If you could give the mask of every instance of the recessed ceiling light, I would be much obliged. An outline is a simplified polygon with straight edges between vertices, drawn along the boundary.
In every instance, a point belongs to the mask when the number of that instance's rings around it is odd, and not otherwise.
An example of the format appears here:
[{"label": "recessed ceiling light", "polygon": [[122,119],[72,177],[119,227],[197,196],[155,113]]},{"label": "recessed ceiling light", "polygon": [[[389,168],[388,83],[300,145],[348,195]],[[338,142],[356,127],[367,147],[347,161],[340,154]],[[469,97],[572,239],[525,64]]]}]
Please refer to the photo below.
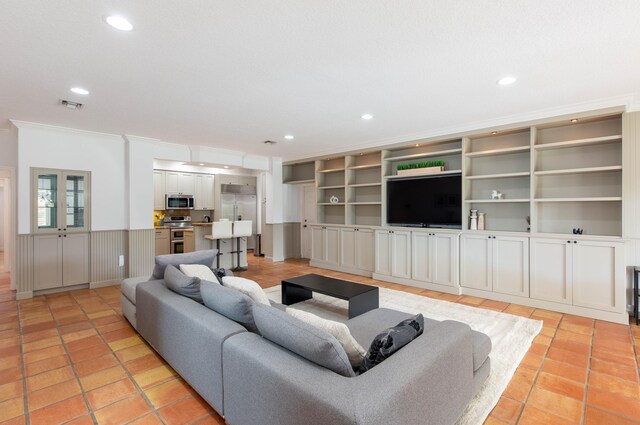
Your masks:
[{"label": "recessed ceiling light", "polygon": [[294,138],[294,136],[289,134],[287,135],[286,135],[283,137],[287,140],[293,140]]},{"label": "recessed ceiling light", "polygon": [[360,117],[364,120],[371,120],[373,117],[373,115],[369,114],[364,114]]},{"label": "recessed ceiling light", "polygon": [[230,167],[226,165],[224,167],[225,169],[229,169]]},{"label": "recessed ceiling light", "polygon": [[105,22],[112,27],[121,31],[133,31],[133,25],[125,18],[121,16],[117,15],[112,15],[105,18]]},{"label": "recessed ceiling light", "polygon": [[361,156],[362,156],[365,154],[363,153],[358,154]]},{"label": "recessed ceiling light", "polygon": [[419,147],[421,145],[419,144],[415,144],[415,147]]},{"label": "recessed ceiling light", "polygon": [[512,84],[517,80],[515,77],[511,76],[505,76],[497,81],[497,84],[502,85],[508,85]]},{"label": "recessed ceiling light", "polygon": [[495,131],[492,131],[491,134],[493,135],[495,135],[499,132]]},{"label": "recessed ceiling light", "polygon": [[89,93],[89,91],[83,88],[79,87],[74,87],[69,90],[72,91],[74,93],[81,95],[88,95]]},{"label": "recessed ceiling light", "polygon": [[571,123],[577,123],[578,121],[578,119],[571,119]]},{"label": "recessed ceiling light", "polygon": [[199,166],[203,166],[206,164],[202,163],[199,163]]}]

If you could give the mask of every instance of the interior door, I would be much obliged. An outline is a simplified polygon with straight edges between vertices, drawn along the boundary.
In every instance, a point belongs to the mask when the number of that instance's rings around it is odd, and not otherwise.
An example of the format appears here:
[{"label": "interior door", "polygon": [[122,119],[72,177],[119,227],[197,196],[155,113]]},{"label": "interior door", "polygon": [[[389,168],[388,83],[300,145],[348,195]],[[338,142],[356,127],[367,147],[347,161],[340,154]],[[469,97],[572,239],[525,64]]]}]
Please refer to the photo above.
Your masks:
[{"label": "interior door", "polygon": [[308,224],[316,222],[316,189],[312,186],[305,186],[303,194],[303,214],[301,226],[301,236],[302,258],[311,258],[312,245],[311,230]]}]

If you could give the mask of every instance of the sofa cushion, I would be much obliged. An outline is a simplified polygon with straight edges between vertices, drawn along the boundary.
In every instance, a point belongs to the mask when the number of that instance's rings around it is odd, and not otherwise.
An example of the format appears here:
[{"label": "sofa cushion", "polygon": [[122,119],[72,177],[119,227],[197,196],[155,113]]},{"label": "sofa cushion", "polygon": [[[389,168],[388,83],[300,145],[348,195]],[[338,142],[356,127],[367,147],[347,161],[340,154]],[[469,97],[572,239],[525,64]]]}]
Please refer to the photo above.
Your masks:
[{"label": "sofa cushion", "polygon": [[204,250],[181,254],[174,254],[160,255],[155,257],[155,266],[153,272],[153,278],[158,279],[163,279],[165,269],[168,265],[172,265],[178,268],[180,264],[201,264],[210,267],[212,267],[217,254],[216,248],[211,250]]},{"label": "sofa cushion", "polygon": [[480,369],[485,362],[492,349],[492,343],[490,338],[486,334],[476,331],[472,331],[473,360],[473,366],[474,372]]},{"label": "sofa cushion", "polygon": [[249,279],[232,276],[224,276],[222,279],[222,284],[227,287],[239,291],[248,296],[256,302],[269,306],[270,304],[269,299],[262,288],[255,282]]},{"label": "sofa cushion", "polygon": [[424,330],[424,319],[421,313],[411,317],[384,331],[375,337],[360,367],[360,372],[366,372],[380,363],[422,334]]},{"label": "sofa cushion", "polygon": [[345,351],[336,338],[325,331],[301,321],[284,312],[273,307],[255,303],[253,310],[255,323],[262,336],[278,345],[295,353],[311,362],[347,377],[353,377],[355,374]]},{"label": "sofa cushion", "polygon": [[218,279],[211,268],[204,265],[198,264],[180,264],[179,268],[181,272],[190,277],[197,277],[201,280],[205,280],[214,282]]},{"label": "sofa cushion", "polygon": [[176,293],[192,299],[198,302],[202,302],[202,299],[200,291],[200,279],[197,277],[191,277],[187,276],[175,267],[172,265],[168,265],[165,269],[164,279],[167,288]]},{"label": "sofa cushion", "polygon": [[359,368],[367,352],[352,336],[347,326],[343,323],[325,319],[311,313],[287,307],[286,312],[296,318],[325,331],[334,336],[343,347],[349,359],[350,363],[355,371]]},{"label": "sofa cushion", "polygon": [[257,329],[254,321],[253,312],[254,301],[250,298],[242,293],[213,282],[206,281],[202,281],[200,287],[201,294],[206,307],[242,325],[250,331],[255,332]]},{"label": "sofa cushion", "polygon": [[122,281],[121,290],[123,295],[134,305],[136,304],[136,286],[140,283],[149,281],[149,277],[135,277],[133,278],[127,278]]}]

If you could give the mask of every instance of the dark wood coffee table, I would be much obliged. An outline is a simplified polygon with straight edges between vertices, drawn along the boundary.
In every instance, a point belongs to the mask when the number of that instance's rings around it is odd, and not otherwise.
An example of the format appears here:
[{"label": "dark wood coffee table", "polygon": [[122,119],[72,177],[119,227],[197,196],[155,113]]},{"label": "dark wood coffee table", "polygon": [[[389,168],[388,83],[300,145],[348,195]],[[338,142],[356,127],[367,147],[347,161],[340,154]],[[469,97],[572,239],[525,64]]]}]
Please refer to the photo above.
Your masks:
[{"label": "dark wood coffee table", "polygon": [[356,283],[339,279],[313,274],[309,274],[284,280],[283,279],[281,287],[283,304],[289,305],[311,299],[313,291],[319,293],[348,301],[349,305],[349,319],[379,307],[379,292],[378,287]]}]

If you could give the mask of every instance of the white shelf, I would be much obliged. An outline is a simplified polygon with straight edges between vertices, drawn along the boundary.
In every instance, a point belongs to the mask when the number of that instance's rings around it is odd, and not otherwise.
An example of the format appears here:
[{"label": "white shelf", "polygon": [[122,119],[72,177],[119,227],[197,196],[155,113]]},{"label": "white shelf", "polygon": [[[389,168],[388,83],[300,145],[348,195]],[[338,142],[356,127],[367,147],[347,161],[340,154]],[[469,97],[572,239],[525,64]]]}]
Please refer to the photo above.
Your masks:
[{"label": "white shelf", "polygon": [[418,175],[399,175],[385,176],[384,179],[412,179],[425,177],[429,177],[445,175],[457,174],[461,174],[462,170],[452,170],[450,171],[446,171],[435,173],[426,174]]},{"label": "white shelf", "polygon": [[530,146],[519,146],[517,147],[505,148],[490,150],[466,153],[465,156],[470,158],[486,156],[501,155],[516,153],[527,152],[530,150]]},{"label": "white shelf", "polygon": [[345,187],[345,185],[336,185],[334,186],[326,186],[318,187],[318,189],[344,189]]},{"label": "white shelf", "polygon": [[352,205],[380,205],[383,203],[381,202],[350,202],[347,204]]},{"label": "white shelf", "polygon": [[316,172],[320,173],[329,173],[340,172],[346,170],[343,168],[335,168],[337,169],[333,169],[319,170]]},{"label": "white shelf", "polygon": [[612,143],[621,141],[622,135],[611,135],[613,136],[608,136],[592,138],[572,140],[534,145],[534,149],[539,150],[544,150],[559,149],[577,147],[590,145]]},{"label": "white shelf", "polygon": [[528,199],[481,199],[477,200],[466,200],[463,202],[468,203],[521,203],[530,202],[530,200]]},{"label": "white shelf", "polygon": [[353,188],[362,187],[371,187],[380,186],[383,184],[381,183],[364,183],[360,184],[352,184],[347,186]]},{"label": "white shelf", "polygon": [[568,169],[564,169],[541,171],[535,171],[534,174],[539,176],[552,175],[578,174],[585,173],[603,172],[610,171],[615,171],[622,170],[622,166],[618,165],[619,166],[612,166],[592,167],[584,168]]},{"label": "white shelf", "polygon": [[516,177],[526,177],[530,176],[530,172],[516,172],[514,173],[508,173],[498,174],[486,175],[468,176],[464,177],[469,180],[493,179],[507,178]]},{"label": "white shelf", "polygon": [[283,181],[284,184],[301,184],[314,183],[315,181],[315,179],[309,179],[305,180],[295,180]]},{"label": "white shelf", "polygon": [[370,164],[355,166],[348,167],[348,169],[355,170],[359,170],[375,168],[381,167],[381,163],[376,163],[378,164]]},{"label": "white shelf", "polygon": [[583,197],[579,198],[536,198],[534,202],[609,202],[622,201],[622,197]]},{"label": "white shelf", "polygon": [[325,203],[317,203],[317,205],[322,206],[343,206],[346,204],[343,202],[335,203],[331,203],[327,202]]},{"label": "white shelf", "polygon": [[397,161],[415,159],[432,157],[439,156],[450,155],[459,153],[463,152],[461,148],[453,149],[439,151],[419,153],[413,154],[394,157],[385,158],[386,161]]}]

